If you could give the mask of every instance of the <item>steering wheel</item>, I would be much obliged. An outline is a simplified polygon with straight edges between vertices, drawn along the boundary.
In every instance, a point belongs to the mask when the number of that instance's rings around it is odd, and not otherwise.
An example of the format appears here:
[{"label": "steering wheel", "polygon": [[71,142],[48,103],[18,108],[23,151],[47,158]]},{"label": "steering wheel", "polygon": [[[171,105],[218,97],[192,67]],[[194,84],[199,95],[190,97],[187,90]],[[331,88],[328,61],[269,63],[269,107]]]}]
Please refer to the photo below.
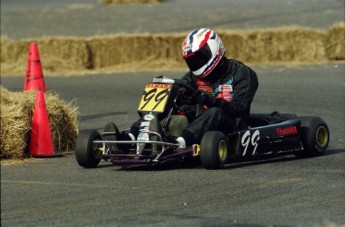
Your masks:
[{"label": "steering wheel", "polygon": [[180,87],[178,88],[182,88],[186,91],[184,91],[182,97],[181,95],[178,102],[179,104],[177,105],[195,105],[195,104],[191,99],[190,97],[195,93],[196,89],[191,86],[192,85],[187,84],[184,80],[178,79],[174,79],[175,83],[176,84]]},{"label": "steering wheel", "polygon": [[186,93],[188,97],[189,96],[195,92],[197,90],[182,80],[180,79],[174,79],[175,83],[182,87],[186,89]]}]

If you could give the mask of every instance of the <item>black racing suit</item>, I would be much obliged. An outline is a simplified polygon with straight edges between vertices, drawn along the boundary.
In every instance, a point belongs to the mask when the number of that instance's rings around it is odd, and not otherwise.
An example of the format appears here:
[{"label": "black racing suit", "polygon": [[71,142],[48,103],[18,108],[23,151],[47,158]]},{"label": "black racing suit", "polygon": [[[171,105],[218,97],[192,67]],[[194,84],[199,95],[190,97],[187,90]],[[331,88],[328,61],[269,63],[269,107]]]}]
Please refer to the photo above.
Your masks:
[{"label": "black racing suit", "polygon": [[[205,132],[213,130],[229,133],[235,131],[238,127],[241,128],[247,127],[251,103],[258,87],[258,81],[256,73],[251,68],[236,60],[228,59],[224,57],[222,65],[220,69],[214,71],[219,75],[217,79],[210,82],[214,91],[220,85],[226,84],[232,86],[233,92],[231,92],[232,97],[232,101],[230,102],[220,98],[214,98],[211,104],[209,104],[207,109],[200,114],[199,116],[192,120],[190,124],[183,130],[182,137],[186,140],[186,144],[189,145],[196,143],[200,143],[202,137]],[[190,85],[197,88],[197,77],[190,72],[186,73],[182,79]],[[236,118],[241,118],[241,125],[236,125]],[[212,79],[218,76],[212,75]]]}]

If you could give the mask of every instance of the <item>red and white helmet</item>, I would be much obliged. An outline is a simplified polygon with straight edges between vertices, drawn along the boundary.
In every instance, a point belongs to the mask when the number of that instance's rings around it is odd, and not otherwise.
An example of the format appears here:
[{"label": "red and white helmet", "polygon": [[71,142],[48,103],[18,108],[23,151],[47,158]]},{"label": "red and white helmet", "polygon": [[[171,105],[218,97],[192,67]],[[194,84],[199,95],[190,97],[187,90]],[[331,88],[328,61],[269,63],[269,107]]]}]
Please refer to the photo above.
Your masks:
[{"label": "red and white helmet", "polygon": [[200,28],[202,29],[197,29],[188,34],[182,44],[183,56],[185,60],[187,65],[194,75],[195,75],[199,78],[204,78],[211,73],[221,60],[225,53],[225,49],[223,44],[221,40],[217,34],[213,30],[205,28]]}]

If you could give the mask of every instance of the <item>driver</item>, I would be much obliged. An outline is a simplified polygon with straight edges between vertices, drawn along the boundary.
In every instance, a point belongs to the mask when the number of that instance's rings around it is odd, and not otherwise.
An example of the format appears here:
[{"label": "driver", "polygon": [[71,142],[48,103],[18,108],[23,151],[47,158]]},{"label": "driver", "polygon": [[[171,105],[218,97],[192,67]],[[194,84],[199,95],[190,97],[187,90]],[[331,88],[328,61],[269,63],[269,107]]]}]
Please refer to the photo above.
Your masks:
[{"label": "driver", "polygon": [[[241,62],[234,60],[225,57],[225,49],[220,38],[213,30],[205,28],[195,30],[188,34],[182,44],[183,57],[190,71],[185,74],[182,78],[182,80],[197,90],[191,95],[192,102],[202,107],[200,114],[191,116],[188,109],[186,111],[190,124],[182,131],[182,135],[176,139],[179,144],[179,148],[184,148],[190,145],[199,144],[204,133],[208,131],[221,131],[226,134],[234,131],[239,128],[241,129],[247,127],[251,104],[258,86],[258,81],[256,73],[250,68]],[[132,126],[129,132],[120,132],[113,122],[108,123],[104,128],[104,132],[116,132],[117,140],[135,140],[139,132],[139,127],[140,121],[136,121]],[[105,139],[114,139],[112,135]],[[156,122],[154,127],[158,127]],[[121,147],[127,145],[117,145]]]},{"label": "driver", "polygon": [[176,138],[182,148],[194,144],[199,144],[204,133],[208,131],[221,131],[226,134],[242,128],[248,127],[248,122],[251,103],[258,87],[258,81],[256,73],[249,67],[237,60],[229,59],[225,56],[225,48],[220,38],[213,30],[205,28],[195,30],[188,34],[182,44],[183,57],[190,71],[185,74],[182,79],[187,83],[197,89],[192,96],[192,101],[196,104],[200,104],[204,107],[202,113],[190,121],[191,122],[183,131],[181,137]]}]

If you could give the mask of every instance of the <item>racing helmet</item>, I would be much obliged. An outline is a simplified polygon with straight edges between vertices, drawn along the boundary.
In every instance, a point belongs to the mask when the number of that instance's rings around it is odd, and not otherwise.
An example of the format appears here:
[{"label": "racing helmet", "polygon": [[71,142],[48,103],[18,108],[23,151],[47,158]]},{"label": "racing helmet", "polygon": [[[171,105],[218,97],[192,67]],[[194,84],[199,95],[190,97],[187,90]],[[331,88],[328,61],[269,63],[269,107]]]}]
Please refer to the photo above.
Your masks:
[{"label": "racing helmet", "polygon": [[187,65],[194,75],[195,75],[200,79],[202,79],[209,75],[215,68],[223,57],[225,53],[225,49],[223,44],[219,36],[213,30],[206,28],[200,28],[202,29],[197,29],[188,34],[182,44],[183,57]]}]

